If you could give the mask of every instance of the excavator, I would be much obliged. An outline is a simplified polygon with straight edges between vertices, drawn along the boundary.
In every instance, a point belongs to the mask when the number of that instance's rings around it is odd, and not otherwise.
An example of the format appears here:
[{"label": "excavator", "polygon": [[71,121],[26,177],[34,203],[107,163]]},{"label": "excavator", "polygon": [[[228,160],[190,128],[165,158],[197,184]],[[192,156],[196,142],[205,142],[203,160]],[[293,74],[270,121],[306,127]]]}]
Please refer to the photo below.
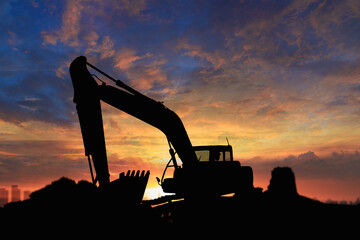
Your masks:
[{"label": "excavator", "polygon": [[[218,197],[227,194],[234,193],[239,196],[245,196],[253,190],[253,172],[251,167],[241,165],[239,161],[233,161],[233,150],[231,145],[221,145],[193,146],[182,122],[178,115],[167,107],[161,102],[154,100],[132,88],[120,80],[115,79],[89,63],[85,56],[78,56],[70,65],[70,73],[74,89],[74,96],[73,101],[76,105],[85,150],[85,154],[88,158],[91,175],[94,185],[98,184],[99,188],[109,188],[116,192],[116,186],[128,184],[127,188],[131,194],[135,194],[140,202],[146,187],[149,172],[136,173],[120,174],[120,178],[111,182],[108,166],[102,117],[100,100],[162,131],[166,136],[169,146],[170,159],[161,178],[156,178],[165,193],[171,193],[186,198]],[[116,84],[107,84],[95,75],[90,73],[87,67],[92,68]],[[166,171],[172,167],[173,169],[172,177],[165,179]],[[137,184],[129,184],[129,179],[134,179]],[[92,164],[95,169],[96,177],[93,176]],[[125,181],[121,181],[121,176],[129,178]],[[136,190],[130,188],[141,188]],[[177,160],[177,155],[181,162]],[[94,77],[98,78],[97,82]]]}]

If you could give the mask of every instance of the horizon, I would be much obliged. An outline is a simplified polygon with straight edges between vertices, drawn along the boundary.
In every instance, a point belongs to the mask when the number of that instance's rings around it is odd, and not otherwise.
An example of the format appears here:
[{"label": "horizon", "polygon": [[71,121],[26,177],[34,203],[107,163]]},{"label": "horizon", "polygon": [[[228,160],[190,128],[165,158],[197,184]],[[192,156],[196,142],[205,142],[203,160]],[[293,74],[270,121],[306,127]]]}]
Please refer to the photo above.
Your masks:
[{"label": "horizon", "polygon": [[[273,168],[280,166],[291,166],[301,171],[301,163],[291,164],[289,160],[299,158],[304,162],[304,155],[308,165],[309,164],[313,164],[312,161],[321,159],[314,153],[310,151],[297,156],[291,155],[284,157],[277,157],[273,159],[262,159],[258,156],[250,159],[244,159],[241,161],[242,165],[248,165],[254,167],[250,162],[255,159],[267,162],[259,165],[261,166],[254,165],[257,172],[254,172],[254,187],[262,188],[262,192],[266,191],[269,184]],[[341,195],[334,194],[337,189],[325,189],[319,190],[324,184],[321,179],[320,180],[301,178],[299,182],[296,172],[294,172],[295,176],[296,184],[299,194],[306,197],[326,203],[342,203],[353,204],[357,203],[360,197],[355,194]],[[162,196],[169,195],[164,193],[161,188],[157,183],[153,174],[150,174],[149,182],[145,191],[144,196],[144,200],[154,199]],[[61,176],[60,178],[51,180],[47,182],[35,184],[30,182],[24,183],[23,187],[15,183],[10,185],[18,185],[23,195],[25,191],[33,192],[41,189],[55,181],[63,177],[69,178],[67,176]],[[344,188],[344,186],[341,182],[341,180],[333,179],[326,180],[335,187],[340,188]],[[11,186],[6,186],[0,183],[0,188],[6,188],[9,192],[9,203],[11,198]],[[89,171],[89,176],[85,179],[74,179],[70,178],[76,182],[84,180],[90,182],[91,182],[90,173]],[[120,172],[116,176],[116,172],[110,175],[111,181],[116,180]],[[316,187],[312,190],[308,185],[315,185]],[[268,179],[264,179],[264,175],[268,175]],[[355,152],[355,154],[360,154],[359,152]],[[352,154],[347,152],[344,154]],[[305,174],[308,172],[304,172],[301,174]],[[268,169],[268,174],[265,173]],[[345,189],[344,191],[345,192],[349,190]],[[329,157],[328,155],[323,157]],[[233,160],[239,160],[238,158]],[[333,198],[328,196],[333,196]]]},{"label": "horizon", "polygon": [[[299,194],[320,200],[355,201],[360,195],[360,16],[360,1],[295,0],[287,1],[177,1],[171,2],[144,0],[124,1],[42,1],[38,0],[14,2],[9,0],[0,2],[2,20],[0,34],[1,55],[0,104],[0,187],[16,184],[34,190],[64,176],[76,181],[83,180],[91,181],[73,97],[69,66],[76,57],[84,55],[91,64],[168,107],[179,115],[193,145],[227,144],[227,137],[234,150],[234,159],[254,169],[254,187],[261,187],[265,190],[269,183],[272,169],[277,166],[290,166],[294,171]],[[116,179],[120,173],[129,170],[151,170],[148,188],[157,187],[155,177],[160,177],[170,156],[166,137],[158,130],[102,102],[105,137],[111,181]],[[104,81],[109,84],[106,79],[98,75]]]}]

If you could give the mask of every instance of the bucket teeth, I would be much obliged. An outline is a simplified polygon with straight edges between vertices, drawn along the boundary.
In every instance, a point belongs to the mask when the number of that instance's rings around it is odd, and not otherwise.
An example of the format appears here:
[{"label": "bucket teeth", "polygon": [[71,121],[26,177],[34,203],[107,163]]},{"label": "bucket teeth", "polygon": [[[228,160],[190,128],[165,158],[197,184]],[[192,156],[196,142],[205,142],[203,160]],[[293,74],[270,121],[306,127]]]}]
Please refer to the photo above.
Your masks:
[{"label": "bucket teeth", "polygon": [[125,171],[119,174],[119,179],[115,180],[114,183],[116,183],[118,193],[132,202],[139,202],[142,200],[146,187],[150,173],[150,171],[140,170],[134,171],[136,170],[128,170],[125,175]]}]

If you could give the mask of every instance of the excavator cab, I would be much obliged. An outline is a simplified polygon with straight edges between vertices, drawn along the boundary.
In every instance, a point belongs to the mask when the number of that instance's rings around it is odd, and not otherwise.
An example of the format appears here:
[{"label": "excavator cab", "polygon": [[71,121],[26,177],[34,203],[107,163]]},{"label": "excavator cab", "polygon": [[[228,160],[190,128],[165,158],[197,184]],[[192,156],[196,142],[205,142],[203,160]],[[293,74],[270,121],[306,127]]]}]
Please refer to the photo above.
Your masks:
[{"label": "excavator cab", "polygon": [[[198,163],[190,168],[185,165],[181,167],[177,165],[176,161],[173,156],[169,162],[164,171],[162,179],[158,179],[159,184],[161,185],[164,192],[169,193],[174,193],[181,196],[188,197],[204,197],[219,196],[231,193],[235,193],[240,195],[247,194],[253,189],[253,175],[252,168],[248,166],[241,166],[240,161],[233,161],[233,150],[231,145],[209,145],[205,146],[192,146],[198,160]],[[166,172],[169,167],[175,167],[174,171],[173,178],[164,178]],[[174,164],[170,165],[173,161]]]},{"label": "excavator cab", "polygon": [[193,149],[200,163],[201,162],[210,162],[225,161],[230,162],[228,161],[233,161],[233,155],[232,146],[230,145],[224,145],[226,146],[220,145],[213,145],[208,146],[194,146]]}]

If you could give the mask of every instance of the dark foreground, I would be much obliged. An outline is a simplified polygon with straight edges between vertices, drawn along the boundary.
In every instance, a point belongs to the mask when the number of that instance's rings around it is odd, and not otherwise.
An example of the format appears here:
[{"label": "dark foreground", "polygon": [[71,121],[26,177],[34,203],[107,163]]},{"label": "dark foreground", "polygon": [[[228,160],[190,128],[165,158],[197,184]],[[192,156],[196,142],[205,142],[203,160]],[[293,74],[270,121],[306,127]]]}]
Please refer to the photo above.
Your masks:
[{"label": "dark foreground", "polygon": [[173,201],[161,205],[155,206],[146,201],[136,204],[120,199],[113,199],[105,195],[88,182],[82,181],[78,183],[66,178],[61,178],[50,185],[31,194],[31,198],[25,201],[7,204],[4,208],[0,208],[0,214],[2,231],[17,229],[31,235],[56,236],[100,236],[104,237],[115,235],[131,234],[137,238],[141,236],[176,236],[209,236],[216,234],[235,236],[249,236],[257,238],[268,236],[280,236],[288,238],[299,237],[331,236],[335,234],[345,236],[356,236],[359,226],[360,206],[327,204],[301,196],[296,193],[269,191],[264,192],[257,190],[245,196],[241,196]]}]

